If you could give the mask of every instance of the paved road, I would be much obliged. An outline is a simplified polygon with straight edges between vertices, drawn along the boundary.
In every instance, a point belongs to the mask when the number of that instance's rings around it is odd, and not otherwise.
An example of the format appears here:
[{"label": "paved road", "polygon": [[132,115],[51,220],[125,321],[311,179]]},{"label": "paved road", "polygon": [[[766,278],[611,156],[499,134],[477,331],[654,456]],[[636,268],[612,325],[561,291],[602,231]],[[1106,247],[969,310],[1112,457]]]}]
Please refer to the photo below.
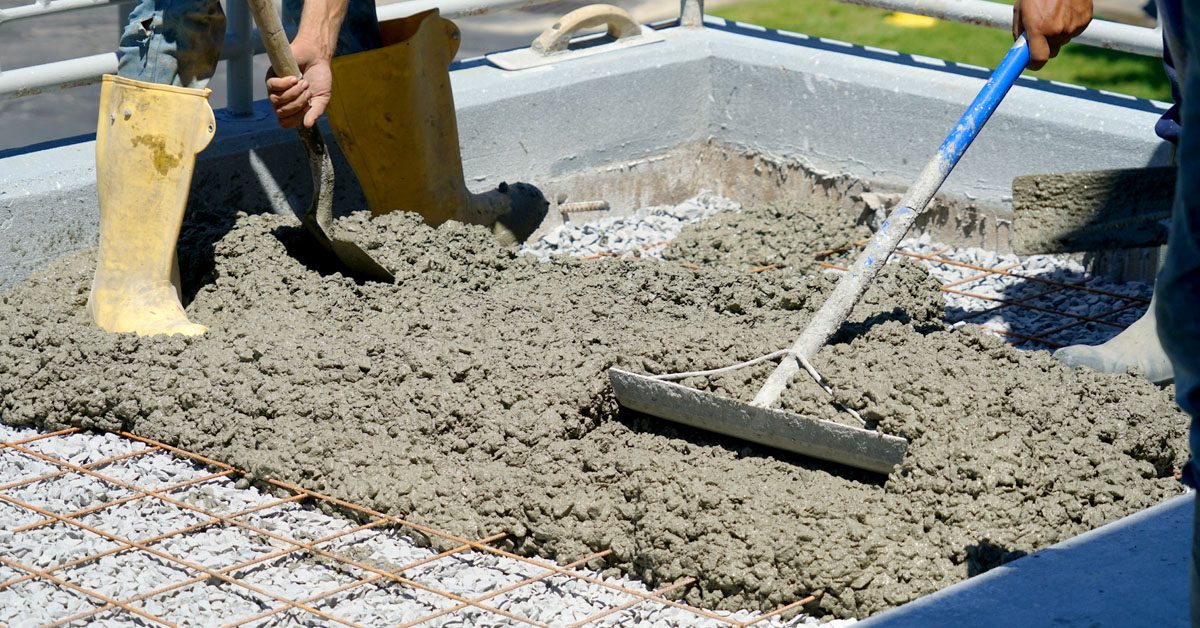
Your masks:
[{"label": "paved road", "polygon": [[1095,13],[1099,17],[1106,19],[1145,26],[1154,26],[1156,22],[1153,0],[1093,0]]},{"label": "paved road", "polygon": [[[0,69],[9,69],[111,51],[115,48],[119,34],[116,7],[102,7],[0,26]],[[15,100],[0,101],[0,151],[94,132],[99,88],[92,85]],[[513,11],[456,20],[464,34],[459,57],[477,56],[489,52],[524,46],[558,17],[575,8],[592,3],[584,0],[568,0],[517,11]],[[678,0],[607,0],[628,10],[642,23],[665,19],[678,14]],[[1096,0],[1098,12],[1120,19],[1138,20],[1145,0]],[[211,99],[214,108],[224,107],[226,102],[225,75],[222,65],[210,86],[214,92]],[[26,5],[34,0],[0,0],[0,9]],[[268,64],[264,55],[256,59],[256,75],[264,75]],[[706,0],[707,7],[733,3],[738,0]],[[256,99],[266,97],[263,86],[256,83]]]}]

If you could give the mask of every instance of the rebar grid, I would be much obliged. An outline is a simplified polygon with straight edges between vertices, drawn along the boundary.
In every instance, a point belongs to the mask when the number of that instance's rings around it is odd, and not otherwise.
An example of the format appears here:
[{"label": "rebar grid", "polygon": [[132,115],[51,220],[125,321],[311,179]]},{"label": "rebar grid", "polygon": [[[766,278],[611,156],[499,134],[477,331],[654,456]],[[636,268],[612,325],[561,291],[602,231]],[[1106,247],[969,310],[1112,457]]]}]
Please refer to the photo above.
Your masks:
[{"label": "rebar grid", "polygon": [[[1089,323],[1106,326],[1118,330],[1125,329],[1124,325],[1106,318],[1136,307],[1147,305],[1151,300],[1141,297],[1117,293],[1087,286],[1088,278],[1068,283],[1028,274],[1022,274],[1012,271],[1022,266],[1024,262],[989,268],[940,257],[951,248],[947,247],[929,254],[920,254],[896,249],[896,254],[937,264],[979,271],[974,275],[946,283],[939,288],[944,292],[997,305],[955,317],[947,318],[946,322],[952,325],[1012,307],[1022,308],[1070,319],[1073,321],[1031,335],[981,324],[980,328],[1014,339],[1018,342],[1034,342],[1053,348],[1061,348],[1063,344],[1050,339],[1049,336]],[[1126,303],[1094,316],[1087,316],[1034,304],[1030,302],[1062,291],[1075,291],[1124,300]],[[1015,299],[1006,299],[959,290],[954,287],[987,278],[994,275],[1005,276],[1046,285],[1048,289]],[[863,239],[853,243],[812,254],[820,267],[841,271],[848,271],[847,267],[819,261],[825,257],[865,246],[870,239]],[[606,251],[580,258],[582,260],[596,260],[620,255],[614,251]],[[778,265],[767,265],[745,270],[750,275],[780,268]],[[680,263],[683,268],[698,270],[697,264]],[[643,250],[670,244],[665,242],[647,246]]]},{"label": "rebar grid", "polygon": [[[1126,326],[1106,318],[1133,308],[1149,304],[1149,299],[1094,288],[1084,285],[1089,279],[1072,282],[1063,282],[1033,275],[1011,272],[1025,262],[989,268],[940,257],[950,248],[945,248],[925,255],[896,249],[896,254],[936,264],[978,271],[977,274],[943,284],[940,288],[943,292],[997,304],[988,308],[947,319],[947,323],[954,324],[989,314],[1008,307],[1018,307],[1066,318],[1073,321],[1032,335],[997,328],[986,325],[978,325],[983,329],[1024,342],[1035,342],[1054,348],[1065,346],[1047,337],[1080,325],[1091,323],[1108,326],[1120,330]],[[1094,316],[1087,316],[1030,303],[1036,299],[1064,291],[1073,291],[1092,294],[1124,300],[1126,303]],[[1005,299],[956,289],[956,287],[987,278],[996,275],[1047,285],[1048,289],[1014,299]],[[865,239],[853,244],[816,253],[812,258],[819,260],[833,254],[864,246],[869,241]],[[846,267],[818,261],[818,266],[846,272]]]},{"label": "rebar grid", "polygon": [[[265,481],[277,494],[263,503],[227,514],[174,497],[170,494],[217,480],[230,481],[244,472],[222,463],[125,432],[115,433],[145,447],[81,465],[35,450],[38,441],[85,432],[74,428],[1,443],[0,452],[11,451],[52,465],[55,471],[18,478],[0,478],[0,502],[36,514],[41,519],[8,530],[13,536],[58,524],[83,534],[104,539],[115,545],[101,551],[42,567],[30,565],[14,556],[0,556],[0,563],[22,574],[0,583],[0,590],[39,580],[83,596],[93,607],[56,619],[45,626],[61,626],[114,613],[133,615],[154,625],[177,625],[147,609],[145,602],[197,584],[226,585],[270,601],[272,605],[224,624],[229,627],[264,622],[287,611],[354,628],[364,625],[338,615],[335,598],[382,583],[401,586],[406,591],[424,591],[447,605],[418,618],[397,625],[402,628],[421,625],[468,609],[499,621],[549,628],[553,626],[582,627],[646,603],[677,609],[726,627],[744,628],[799,608],[817,598],[810,596],[750,620],[740,621],[663,597],[694,582],[695,578],[686,578],[651,592],[639,591],[577,570],[612,553],[608,549],[563,566],[513,554],[490,545],[508,536],[500,533],[472,541],[279,481]],[[594,592],[587,603],[602,607],[581,619],[575,617],[549,624],[495,606],[486,602],[540,582],[549,587],[552,576],[597,586],[624,599],[619,602],[600,602]],[[536,570],[513,583],[463,595],[403,575],[448,557],[473,554],[501,557]],[[109,595],[72,581],[70,571],[125,552],[133,552],[181,572],[187,577],[135,595]],[[447,541],[451,548],[397,567],[380,568],[324,545],[370,530],[419,535]],[[208,530],[233,528],[275,541],[283,546],[232,565],[206,566],[155,546]],[[239,572],[252,572],[282,559],[316,557],[351,581],[296,600],[248,582]],[[140,500],[151,500],[198,518],[194,523],[140,539],[126,538],[79,519]],[[300,503],[312,505],[324,504],[351,515],[358,524],[307,542],[272,531],[246,520],[249,516]],[[12,492],[40,482],[52,482],[75,473],[129,491],[126,495],[62,512],[23,501]],[[122,480],[105,471],[107,466],[156,452],[167,453],[208,468],[210,472],[156,489]]]}]

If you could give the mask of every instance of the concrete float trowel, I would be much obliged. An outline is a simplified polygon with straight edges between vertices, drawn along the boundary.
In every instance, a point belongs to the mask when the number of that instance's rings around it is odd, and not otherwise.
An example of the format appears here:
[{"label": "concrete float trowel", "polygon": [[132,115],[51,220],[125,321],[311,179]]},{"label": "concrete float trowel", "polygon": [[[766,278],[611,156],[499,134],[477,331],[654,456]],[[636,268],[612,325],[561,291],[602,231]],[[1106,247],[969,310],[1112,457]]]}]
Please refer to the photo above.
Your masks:
[{"label": "concrete float trowel", "polygon": [[478,194],[468,191],[464,178],[449,68],[459,48],[460,32],[453,22],[440,17],[437,8],[380,24],[383,48],[336,57],[331,61],[334,97],[326,111],[339,145],[356,174],[374,217],[400,209],[420,213],[428,225],[436,226],[450,219],[490,227],[502,245],[512,245],[527,239],[546,217],[550,205],[536,187],[525,183],[501,183],[496,189]]},{"label": "concrete float trowel", "polygon": [[1017,255],[1103,251],[1115,249],[1158,246],[1166,243],[1175,191],[1177,167],[1149,167],[1139,168],[1026,175],[1013,180],[1013,250]]},{"label": "concrete float trowel", "polygon": [[[715,370],[659,375],[640,375],[614,368],[609,370],[610,380],[620,404],[630,409],[730,436],[879,473],[889,474],[906,453],[908,440],[856,426],[815,419],[770,408],[802,366],[832,395],[809,362],[844,322],[886,260],[890,256],[1028,63],[1029,55],[1024,36],[1019,37],[955,127],[851,267],[791,347],[747,362]],[[775,357],[783,358],[750,405],[698,391],[666,380],[714,374],[753,365]]]},{"label": "concrete float trowel", "polygon": [[[313,198],[308,208],[300,217],[302,224],[322,248],[331,253],[351,271],[371,279],[391,283],[395,277],[352,240],[337,237],[332,214],[335,178],[333,166],[319,127],[307,128],[300,124],[298,131],[309,161],[313,187]],[[248,4],[258,28],[272,66],[279,76],[300,76],[300,70],[291,52],[290,46],[276,10],[271,0],[249,0]]]}]

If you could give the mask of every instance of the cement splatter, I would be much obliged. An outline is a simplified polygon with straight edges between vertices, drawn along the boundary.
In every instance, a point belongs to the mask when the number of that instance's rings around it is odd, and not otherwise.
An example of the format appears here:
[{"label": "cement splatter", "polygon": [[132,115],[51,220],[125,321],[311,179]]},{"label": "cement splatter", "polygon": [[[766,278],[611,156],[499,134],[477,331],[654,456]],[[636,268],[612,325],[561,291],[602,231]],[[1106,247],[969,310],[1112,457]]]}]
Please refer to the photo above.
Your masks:
[{"label": "cement splatter", "polygon": [[[124,428],[246,469],[467,536],[507,531],[511,550],[567,561],[612,547],[604,567],[659,585],[695,575],[686,601],[706,607],[768,609],[815,592],[822,595],[809,611],[864,617],[1181,493],[1170,473],[1186,456],[1186,417],[1174,407],[1171,393],[1133,377],[1073,373],[1042,352],[1019,352],[973,330],[944,330],[936,284],[914,263],[890,264],[845,327],[814,362],[846,402],[886,431],[913,439],[905,465],[885,480],[619,411],[603,373],[610,365],[649,373],[709,368],[745,360],[791,344],[835,280],[780,270],[749,274],[735,258],[679,255],[674,261],[556,259],[544,264],[496,247],[483,229],[449,223],[433,231],[407,215],[344,218],[342,225],[398,276],[396,285],[354,282],[303,253],[305,233],[289,218],[242,214],[219,233],[188,234],[184,262],[193,269],[189,315],[212,330],[199,339],[105,335],[91,326],[85,311],[93,254],[67,257],[0,298],[0,413],[13,426]],[[813,221],[812,236],[792,222],[825,210],[810,207],[792,211],[769,208],[742,212],[738,230],[788,234],[788,251],[770,243],[750,261],[755,265],[796,258],[806,237],[832,239],[822,221]],[[763,367],[690,384],[747,400],[766,372]],[[783,400],[789,408],[827,417],[837,414],[811,382],[798,381]],[[748,245],[709,225],[684,238],[727,238],[702,250],[744,250]]]}]

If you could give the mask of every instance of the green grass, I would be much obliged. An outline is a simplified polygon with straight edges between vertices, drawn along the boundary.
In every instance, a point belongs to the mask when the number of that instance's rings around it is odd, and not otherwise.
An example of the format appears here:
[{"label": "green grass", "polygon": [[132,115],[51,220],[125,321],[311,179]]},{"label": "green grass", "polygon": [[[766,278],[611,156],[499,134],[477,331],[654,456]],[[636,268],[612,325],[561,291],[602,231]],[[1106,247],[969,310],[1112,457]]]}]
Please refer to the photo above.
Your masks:
[{"label": "green grass", "polygon": [[[830,38],[991,68],[995,67],[1013,40],[1008,32],[944,21],[927,28],[905,28],[884,22],[887,11],[822,0],[756,0],[716,9],[710,12],[723,18],[756,24],[771,28]],[[1159,59],[1100,49],[1088,46],[1069,44],[1039,72],[1026,72],[1031,76],[1170,102],[1170,90]]]}]

